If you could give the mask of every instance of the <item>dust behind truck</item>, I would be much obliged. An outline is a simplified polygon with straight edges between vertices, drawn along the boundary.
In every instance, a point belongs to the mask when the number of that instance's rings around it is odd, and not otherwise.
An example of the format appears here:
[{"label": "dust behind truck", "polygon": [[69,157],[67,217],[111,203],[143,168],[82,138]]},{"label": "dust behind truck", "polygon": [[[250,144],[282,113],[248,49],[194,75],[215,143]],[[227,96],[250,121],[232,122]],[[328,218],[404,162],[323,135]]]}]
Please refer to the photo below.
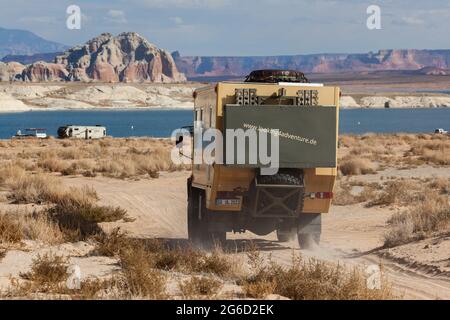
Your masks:
[{"label": "dust behind truck", "polygon": [[[227,160],[222,163],[192,163],[192,174],[187,183],[188,195],[188,232],[190,241],[200,244],[210,244],[226,240],[226,232],[242,233],[248,231],[261,236],[267,235],[275,231],[280,242],[287,242],[297,237],[300,247],[307,248],[319,243],[321,234],[322,214],[329,213],[337,171],[337,144],[340,89],[332,87],[309,83],[303,73],[295,71],[263,70],[252,72],[244,82],[222,82],[199,89],[194,93],[195,103],[195,123],[203,130],[213,128],[223,132],[231,130],[265,130],[278,136],[278,168],[270,174],[264,173],[265,166],[259,162],[249,163],[255,144],[272,151],[271,146],[258,144],[270,144],[269,139],[245,140],[245,161],[229,161],[230,158],[238,157],[236,150],[231,150],[228,141],[224,141],[223,158]],[[196,147],[206,152],[207,145],[200,136],[194,135],[192,156]],[[228,157],[229,152],[233,152],[233,157]]]}]

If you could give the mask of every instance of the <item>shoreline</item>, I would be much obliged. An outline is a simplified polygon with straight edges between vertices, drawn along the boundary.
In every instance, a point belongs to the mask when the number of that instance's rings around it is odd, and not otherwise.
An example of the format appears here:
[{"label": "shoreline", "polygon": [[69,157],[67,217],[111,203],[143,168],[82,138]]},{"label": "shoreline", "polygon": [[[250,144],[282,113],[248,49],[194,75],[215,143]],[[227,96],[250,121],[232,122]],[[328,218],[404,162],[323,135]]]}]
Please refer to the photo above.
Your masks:
[{"label": "shoreline", "polygon": [[22,113],[41,112],[76,111],[74,112],[87,111],[106,111],[104,112],[113,111],[123,112],[132,111],[189,111],[194,109],[190,107],[95,107],[93,108],[32,108],[25,110],[21,109],[13,110],[12,109],[6,110],[0,110],[0,115],[5,114],[17,114]]},{"label": "shoreline", "polygon": [[[72,111],[77,112],[83,111],[90,112],[90,111],[95,112],[109,112],[113,111],[122,112],[134,111],[132,112],[141,111],[193,111],[193,107],[169,107],[163,106],[165,107],[105,107],[83,108],[31,108],[26,110],[20,109],[12,109],[4,110],[0,109],[0,115],[9,114],[15,114],[37,112],[68,112]],[[392,107],[388,108],[384,107],[349,107],[341,106],[340,110],[344,111],[359,110],[414,110],[437,109],[450,109],[450,106],[426,107]]]},{"label": "shoreline", "polygon": [[[7,113],[42,111],[94,110],[192,110],[194,106],[192,95],[197,88],[204,86],[204,84],[169,85],[157,85],[103,84],[53,84],[13,85],[0,84],[0,114]],[[341,109],[381,109],[385,108],[398,109],[429,108],[450,108],[450,94],[423,93],[417,94],[409,93],[380,91],[375,93],[351,93],[347,91],[340,98]]]}]

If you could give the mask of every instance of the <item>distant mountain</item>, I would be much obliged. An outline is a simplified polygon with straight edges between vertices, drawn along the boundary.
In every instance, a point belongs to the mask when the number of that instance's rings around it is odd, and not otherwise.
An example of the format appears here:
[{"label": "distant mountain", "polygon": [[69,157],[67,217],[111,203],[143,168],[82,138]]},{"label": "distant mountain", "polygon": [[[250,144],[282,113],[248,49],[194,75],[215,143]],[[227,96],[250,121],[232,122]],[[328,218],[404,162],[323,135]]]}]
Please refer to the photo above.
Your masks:
[{"label": "distant mountain", "polygon": [[428,74],[445,75],[440,70],[450,69],[450,50],[381,50],[375,53],[353,54],[322,54],[279,56],[220,57],[202,56],[181,56],[179,52],[174,52],[173,56],[179,70],[189,78],[195,80],[232,77],[240,77],[249,74],[252,70],[261,69],[289,69],[300,70],[307,73],[330,73],[356,71],[412,70],[418,70],[429,67],[423,71]]},{"label": "distant mountain", "polygon": [[38,53],[61,52],[69,48],[64,45],[44,39],[29,31],[0,28],[0,58],[9,55],[32,55]]},{"label": "distant mountain", "polygon": [[6,63],[9,62],[17,62],[25,65],[27,64],[31,64],[39,61],[50,62],[54,61],[55,57],[62,54],[62,52],[55,52],[53,53],[39,53],[31,55],[8,55],[2,58],[1,61]]}]

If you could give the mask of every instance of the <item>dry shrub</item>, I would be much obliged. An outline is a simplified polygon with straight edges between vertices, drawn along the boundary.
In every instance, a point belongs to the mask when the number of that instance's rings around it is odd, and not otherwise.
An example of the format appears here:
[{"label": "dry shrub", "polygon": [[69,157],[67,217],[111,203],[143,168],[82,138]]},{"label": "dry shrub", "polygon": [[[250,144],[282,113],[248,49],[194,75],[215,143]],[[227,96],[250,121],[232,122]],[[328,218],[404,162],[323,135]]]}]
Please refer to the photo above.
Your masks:
[{"label": "dry shrub", "polygon": [[62,194],[60,183],[56,178],[41,174],[37,174],[35,175],[21,175],[13,179],[9,179],[8,184],[10,190],[9,199],[17,203],[44,203],[53,202],[59,198]]},{"label": "dry shrub", "polygon": [[125,287],[124,281],[118,276],[107,279],[88,279],[81,282],[80,290],[65,290],[70,295],[72,299],[81,300],[113,299],[120,299],[127,298],[124,293]]},{"label": "dry shrub", "polygon": [[130,240],[125,233],[121,232],[120,228],[115,228],[110,234],[103,233],[95,236],[94,239],[97,242],[96,247],[96,251],[95,249],[97,255],[110,257],[119,256],[121,251],[122,250],[127,248],[127,246],[131,246]]},{"label": "dry shrub", "polygon": [[415,206],[408,210],[402,213],[394,215],[388,222],[390,225],[390,229],[385,236],[385,246],[390,247],[399,245],[418,239],[422,238],[426,235],[435,232],[447,232],[450,221],[450,205],[449,198],[446,196],[438,195],[431,191],[429,191],[422,195],[421,201],[415,204]]},{"label": "dry shrub", "polygon": [[420,192],[422,188],[422,185],[416,181],[412,180],[396,180],[387,182],[385,188],[377,197],[377,198],[367,204],[367,206],[387,205],[409,205],[419,199]]},{"label": "dry shrub", "polygon": [[384,282],[381,289],[371,290],[367,288],[366,279],[361,270],[357,269],[347,269],[339,265],[320,261],[313,259],[305,261],[298,257],[293,257],[292,265],[286,268],[272,262],[263,265],[253,270],[253,274],[243,281],[244,290],[248,297],[261,298],[264,292],[265,297],[269,294],[277,294],[295,300],[368,300],[393,299],[394,297],[389,286]]},{"label": "dry shrub", "polygon": [[341,172],[344,176],[353,175],[360,175],[371,174],[376,172],[376,166],[373,162],[368,159],[364,158],[356,158],[348,159],[349,158],[341,160],[339,167]]},{"label": "dry shrub", "polygon": [[80,240],[84,240],[89,236],[101,233],[98,223],[107,222],[114,222],[122,219],[126,217],[126,210],[119,207],[105,206],[101,206],[94,203],[98,200],[95,190],[86,187],[82,189],[72,189],[56,201],[54,206],[48,210],[49,215],[57,222],[59,226],[71,241]]},{"label": "dry shrub", "polygon": [[156,251],[153,251],[153,256],[154,264],[156,268],[169,271],[170,270],[175,271],[212,274],[223,277],[231,275],[234,269],[232,262],[227,256],[217,249],[210,253],[204,252],[191,247],[183,248],[179,247],[175,248],[162,247]]},{"label": "dry shrub", "polygon": [[26,173],[23,167],[22,167],[17,164],[13,164],[9,163],[5,165],[3,165],[0,169],[0,184],[7,183],[8,181],[17,179],[25,175]]},{"label": "dry shrub", "polygon": [[144,297],[150,299],[161,299],[166,297],[166,278],[160,271],[153,268],[151,257],[149,253],[144,246],[136,246],[134,247],[128,247],[120,251],[120,267],[121,265],[123,275],[125,279],[127,290],[130,295]]},{"label": "dry shrub", "polygon": [[420,140],[413,144],[413,145],[407,154],[409,155],[418,156],[422,160],[428,163],[431,163],[439,165],[450,165],[450,139],[444,136],[434,136],[432,140],[427,139],[425,140]]},{"label": "dry shrub", "polygon": [[264,299],[268,296],[276,292],[277,285],[276,282],[271,279],[257,278],[244,281],[242,285],[245,293],[248,297],[256,299]]},{"label": "dry shrub", "polygon": [[62,282],[67,280],[68,276],[67,272],[68,262],[67,258],[50,253],[46,253],[43,255],[38,255],[33,261],[30,272],[20,274],[22,278],[33,282],[33,284],[40,288],[40,290],[46,291],[49,288],[56,286]]},{"label": "dry shrub", "polygon": [[376,191],[381,187],[376,184],[359,185],[364,188],[363,190],[356,195],[352,193],[352,187],[356,185],[349,183],[342,182],[337,185],[334,198],[333,199],[333,205],[342,206],[352,205],[369,201],[369,200],[373,200],[376,195]]},{"label": "dry shrub", "polygon": [[429,182],[429,188],[434,189],[436,189],[440,194],[445,195],[450,195],[450,179],[442,178],[436,178]]},{"label": "dry shrub", "polygon": [[210,299],[215,297],[222,286],[222,283],[216,279],[208,277],[198,277],[194,276],[188,280],[182,281],[184,282],[179,283],[179,287],[182,293],[184,298],[191,299],[207,298]]},{"label": "dry shrub", "polygon": [[[34,141],[23,141],[15,142],[10,146],[11,153],[0,155],[0,159],[5,158],[12,160],[23,159],[29,159],[26,170],[33,170],[35,165],[48,172],[60,172],[64,175],[72,175],[81,174],[88,177],[94,177],[98,173],[102,173],[106,176],[121,179],[141,177],[157,178],[160,171],[171,171],[184,170],[188,166],[180,166],[173,164],[170,156],[172,144],[168,139],[141,139],[132,138],[128,139],[109,139],[98,141],[86,141],[50,140],[43,143],[38,143]],[[0,184],[2,179],[0,173]]]},{"label": "dry shrub", "polygon": [[18,212],[20,211],[14,213],[0,214],[0,242],[15,243],[19,242],[22,240],[31,240],[40,241],[49,244],[61,244],[64,240],[64,236],[57,224],[48,217],[45,212],[35,212],[30,214],[25,212]]},{"label": "dry shrub", "polygon": [[73,164],[71,165],[66,167],[61,170],[60,171],[63,176],[72,176],[78,174],[78,172],[77,168],[75,164]]},{"label": "dry shrub", "polygon": [[67,169],[68,165],[66,162],[60,160],[54,156],[47,156],[45,157],[41,157],[38,162],[38,167],[39,167],[49,172],[62,172],[62,171]]},{"label": "dry shrub", "polygon": [[351,186],[348,184],[339,183],[341,184],[338,184],[335,191],[335,195],[333,199],[333,205],[342,206],[352,205],[358,203],[357,197],[353,195],[351,191]]},{"label": "dry shrub", "polygon": [[385,232],[384,237],[384,246],[389,248],[401,245],[409,242],[415,238],[414,231],[414,226],[411,220],[404,219],[406,220],[400,221],[400,220],[394,223],[390,226],[389,230]]},{"label": "dry shrub", "polygon": [[61,172],[62,175],[67,176],[81,174],[86,177],[95,177],[96,175],[94,169],[95,171],[95,164],[91,163],[90,161],[84,160],[80,160],[73,162],[63,170]]},{"label": "dry shrub", "polygon": [[21,242],[23,238],[23,234],[21,226],[19,222],[10,214],[4,214],[0,213],[0,243],[16,243]]},{"label": "dry shrub", "polygon": [[83,154],[80,150],[80,149],[72,147],[67,147],[58,151],[58,158],[60,158],[64,160],[73,160],[78,159],[83,156]]},{"label": "dry shrub", "polygon": [[18,216],[19,222],[21,226],[24,238],[26,239],[38,241],[53,245],[54,244],[62,244],[65,240],[65,236],[57,224],[48,216],[46,212],[37,212],[30,214],[20,215]]},{"label": "dry shrub", "polygon": [[223,277],[233,275],[238,269],[230,258],[218,248],[209,253],[198,250],[190,246],[170,246],[159,240],[147,240],[131,239],[126,236],[126,234],[121,232],[119,228],[115,228],[110,234],[105,234],[95,237],[97,244],[96,250],[98,254],[109,256],[117,256],[122,257],[124,253],[131,256],[136,249],[139,248],[138,252],[143,256],[144,251],[153,268],[166,271],[176,271],[192,273],[205,273],[212,274]]}]

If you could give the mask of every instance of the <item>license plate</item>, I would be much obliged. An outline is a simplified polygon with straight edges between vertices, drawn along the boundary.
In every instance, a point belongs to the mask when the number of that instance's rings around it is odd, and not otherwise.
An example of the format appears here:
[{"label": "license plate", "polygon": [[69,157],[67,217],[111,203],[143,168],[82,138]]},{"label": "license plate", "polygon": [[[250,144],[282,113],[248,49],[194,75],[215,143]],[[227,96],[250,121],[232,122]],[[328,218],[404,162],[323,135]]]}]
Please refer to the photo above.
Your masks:
[{"label": "license plate", "polygon": [[217,199],[216,201],[216,205],[219,206],[234,206],[242,204],[240,199]]}]

